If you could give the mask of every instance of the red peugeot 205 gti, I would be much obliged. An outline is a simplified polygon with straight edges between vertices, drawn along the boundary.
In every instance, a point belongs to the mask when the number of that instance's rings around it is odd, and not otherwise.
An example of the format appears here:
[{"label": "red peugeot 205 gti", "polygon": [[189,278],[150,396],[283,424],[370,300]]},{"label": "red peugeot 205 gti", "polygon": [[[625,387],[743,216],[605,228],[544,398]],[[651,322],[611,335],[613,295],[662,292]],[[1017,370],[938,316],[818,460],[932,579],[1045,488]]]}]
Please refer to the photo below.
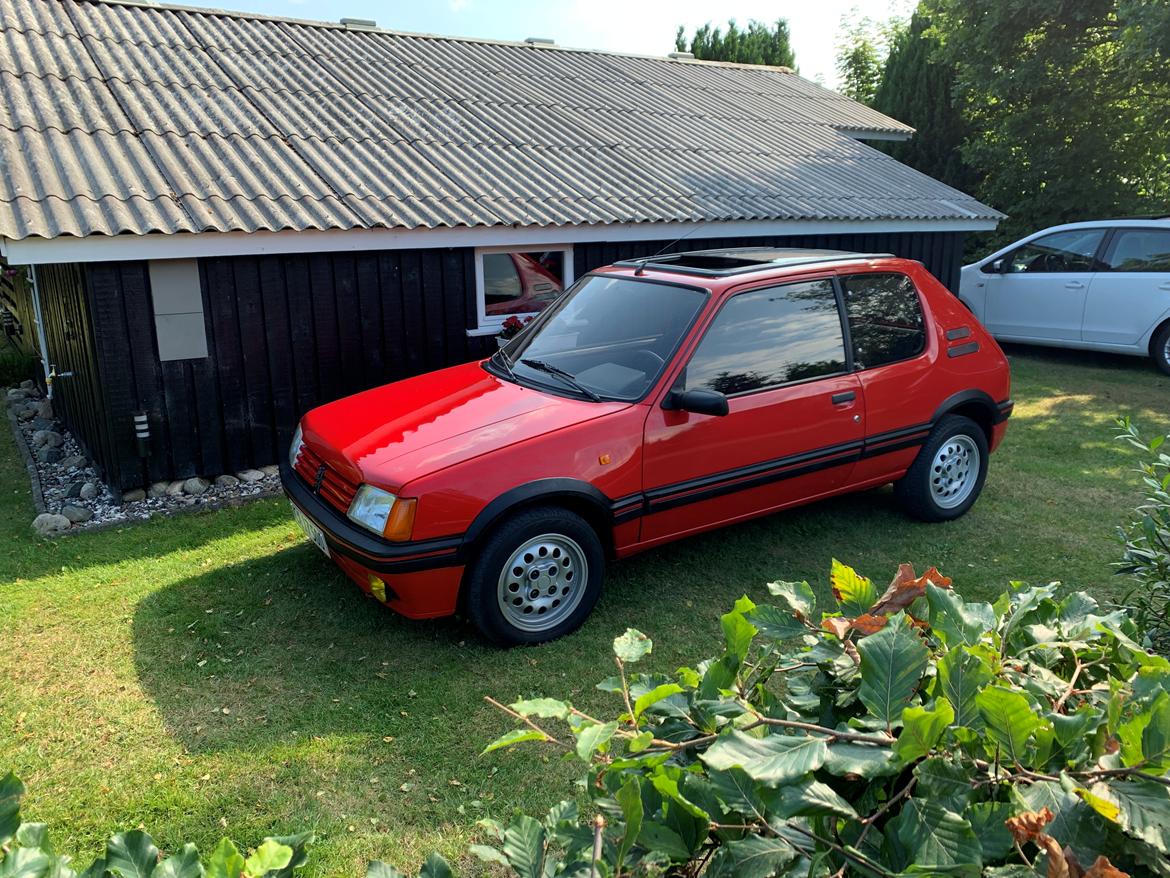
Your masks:
[{"label": "red peugeot 205 gti", "polygon": [[589,615],[601,592],[606,563],[670,541],[829,496],[891,483],[906,512],[928,522],[955,519],[975,504],[1012,407],[1008,364],[1000,348],[970,313],[919,263],[889,256],[806,250],[737,249],[676,254],[620,263],[585,275],[493,357],[372,389],[313,409],[300,422],[281,476],[297,520],[314,543],[366,591],[407,617],[422,618],[465,612],[488,639],[503,644],[537,643],[572,632]]}]

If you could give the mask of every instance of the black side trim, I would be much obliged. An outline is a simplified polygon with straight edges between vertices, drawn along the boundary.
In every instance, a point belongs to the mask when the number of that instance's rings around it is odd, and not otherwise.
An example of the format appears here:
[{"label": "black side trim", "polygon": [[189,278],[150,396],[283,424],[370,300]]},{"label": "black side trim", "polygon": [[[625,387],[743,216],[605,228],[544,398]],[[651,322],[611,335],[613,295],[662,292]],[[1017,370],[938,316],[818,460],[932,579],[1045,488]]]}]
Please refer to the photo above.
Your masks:
[{"label": "black side trim", "polygon": [[951,347],[947,349],[947,357],[954,358],[974,353],[980,350],[980,344],[976,341],[971,342]]},{"label": "black side trim", "polygon": [[1005,421],[1011,416],[1014,409],[1014,402],[1010,399],[997,403],[997,415],[995,421],[996,425]]},{"label": "black side trim", "polygon": [[356,525],[312,492],[311,488],[285,464],[281,463],[281,482],[287,497],[298,509],[322,529],[331,552],[349,558],[376,572],[403,573],[456,565],[461,562],[459,550],[464,538],[460,535],[426,540],[395,543],[380,538]]},{"label": "black side trim", "polygon": [[946,339],[949,341],[957,340],[969,337],[971,333],[969,327],[964,326],[954,329],[948,330],[946,333]]}]

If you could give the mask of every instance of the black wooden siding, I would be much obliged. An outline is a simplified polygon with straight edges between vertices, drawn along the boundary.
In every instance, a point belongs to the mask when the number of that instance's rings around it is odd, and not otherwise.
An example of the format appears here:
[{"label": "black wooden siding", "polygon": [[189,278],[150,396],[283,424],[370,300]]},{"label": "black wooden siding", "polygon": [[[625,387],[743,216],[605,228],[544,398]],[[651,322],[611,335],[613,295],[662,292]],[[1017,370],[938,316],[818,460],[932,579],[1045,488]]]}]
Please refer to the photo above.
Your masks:
[{"label": "black wooden siding", "polygon": [[[227,257],[199,260],[209,354],[206,359],[159,362],[147,262],[133,262],[40,268],[50,352],[59,368],[76,372],[60,382],[61,414],[113,485],[124,489],[164,479],[229,472],[279,461],[301,414],[319,404],[380,384],[486,355],[496,348],[492,337],[468,337],[466,330],[477,325],[472,248]],[[573,252],[576,275],[620,259],[681,250],[748,245],[821,247],[892,253],[920,260],[952,289],[956,289],[963,235],[959,233],[895,234],[682,240],[665,247],[663,241],[576,244]],[[148,413],[151,432],[148,456],[139,457],[131,417],[139,411]]]}]

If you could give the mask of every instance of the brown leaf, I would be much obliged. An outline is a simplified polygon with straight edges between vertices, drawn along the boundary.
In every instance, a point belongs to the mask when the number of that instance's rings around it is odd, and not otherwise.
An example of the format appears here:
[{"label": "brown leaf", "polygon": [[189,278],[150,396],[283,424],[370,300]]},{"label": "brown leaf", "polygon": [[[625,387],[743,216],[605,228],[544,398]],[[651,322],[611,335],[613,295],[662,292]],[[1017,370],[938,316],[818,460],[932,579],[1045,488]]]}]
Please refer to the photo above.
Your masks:
[{"label": "brown leaf", "polygon": [[899,566],[898,571],[886,591],[870,610],[870,614],[875,615],[892,614],[905,609],[915,600],[925,594],[927,583],[942,588],[951,588],[951,580],[943,575],[934,567],[929,568],[921,577],[915,577],[913,566],[905,563]]},{"label": "brown leaf", "polygon": [[1005,822],[1006,827],[1017,843],[1022,844],[1028,841],[1034,841],[1041,834],[1044,827],[1054,819],[1054,814],[1045,806],[1038,812],[1025,812],[1009,818]]},{"label": "brown leaf", "polygon": [[1074,874],[1071,869],[1065,851],[1055,839],[1041,832],[1035,839],[1035,843],[1048,854],[1048,861],[1047,878],[1074,878]]},{"label": "brown leaf", "polygon": [[832,617],[822,620],[822,626],[823,628],[834,635],[843,641],[850,628],[850,620],[840,617]]},{"label": "brown leaf", "polygon": [[882,629],[888,623],[888,616],[878,616],[868,613],[851,620],[850,626],[864,635],[872,634]]},{"label": "brown leaf", "polygon": [[1118,869],[1104,856],[1099,856],[1084,874],[1083,878],[1130,878],[1129,874]]}]

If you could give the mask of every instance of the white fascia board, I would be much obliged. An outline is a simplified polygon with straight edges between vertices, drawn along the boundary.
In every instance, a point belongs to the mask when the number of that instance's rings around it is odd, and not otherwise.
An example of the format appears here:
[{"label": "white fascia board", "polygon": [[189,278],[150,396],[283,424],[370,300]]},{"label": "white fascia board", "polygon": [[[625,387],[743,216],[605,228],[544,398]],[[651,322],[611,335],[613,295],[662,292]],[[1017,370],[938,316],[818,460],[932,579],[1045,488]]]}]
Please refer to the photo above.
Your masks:
[{"label": "white fascia board", "polygon": [[869,233],[982,231],[995,229],[997,220],[973,218],[944,220],[821,221],[736,221],[697,223],[641,223],[521,227],[489,226],[422,229],[370,229],[261,232],[217,232],[108,236],[8,239],[2,242],[10,264],[50,264],[259,255],[471,247],[564,245],[577,243],[652,240],[671,242],[690,238]]},{"label": "white fascia board", "polygon": [[911,140],[914,136],[914,132],[907,132],[885,131],[855,129],[851,130],[839,129],[841,133],[853,139],[861,141],[895,141],[899,142]]}]

